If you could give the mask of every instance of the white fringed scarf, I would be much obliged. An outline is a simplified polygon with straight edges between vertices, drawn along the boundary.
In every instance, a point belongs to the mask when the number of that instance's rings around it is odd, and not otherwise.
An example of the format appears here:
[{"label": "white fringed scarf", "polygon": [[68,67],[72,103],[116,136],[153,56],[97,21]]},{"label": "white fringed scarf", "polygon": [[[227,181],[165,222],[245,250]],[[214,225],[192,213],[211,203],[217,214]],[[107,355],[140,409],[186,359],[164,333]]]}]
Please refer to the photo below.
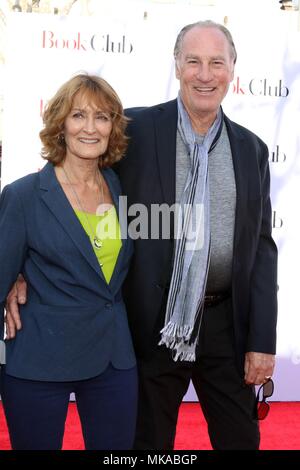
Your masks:
[{"label": "white fringed scarf", "polygon": [[[210,250],[209,182],[208,177],[208,154],[215,146],[220,136],[223,122],[223,114],[221,108],[218,113],[216,119],[205,136],[203,142],[199,144],[199,139],[193,129],[190,119],[179,94],[177,99],[178,105],[178,130],[183,141],[187,147],[191,161],[191,166],[180,201],[180,209],[177,215],[177,230],[175,243],[174,264],[166,310],[164,327],[161,331],[161,339],[158,345],[163,345],[172,350],[174,361],[195,361],[196,357],[195,353],[203,309],[206,285],[209,266]],[[190,268],[192,263],[196,276],[189,276]]]}]

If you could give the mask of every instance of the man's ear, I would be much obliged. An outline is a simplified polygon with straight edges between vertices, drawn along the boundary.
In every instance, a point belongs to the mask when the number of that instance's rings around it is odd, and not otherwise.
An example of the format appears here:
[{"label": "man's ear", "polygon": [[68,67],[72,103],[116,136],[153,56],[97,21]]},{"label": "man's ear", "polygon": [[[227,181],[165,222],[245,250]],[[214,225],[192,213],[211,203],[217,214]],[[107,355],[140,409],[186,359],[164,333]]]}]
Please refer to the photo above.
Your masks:
[{"label": "man's ear", "polygon": [[177,59],[176,61],[175,59],[175,75],[177,79],[180,79],[180,69],[178,63]]},{"label": "man's ear", "polygon": [[235,69],[235,65],[233,62],[231,72],[231,80],[230,81],[232,82],[234,78]]}]

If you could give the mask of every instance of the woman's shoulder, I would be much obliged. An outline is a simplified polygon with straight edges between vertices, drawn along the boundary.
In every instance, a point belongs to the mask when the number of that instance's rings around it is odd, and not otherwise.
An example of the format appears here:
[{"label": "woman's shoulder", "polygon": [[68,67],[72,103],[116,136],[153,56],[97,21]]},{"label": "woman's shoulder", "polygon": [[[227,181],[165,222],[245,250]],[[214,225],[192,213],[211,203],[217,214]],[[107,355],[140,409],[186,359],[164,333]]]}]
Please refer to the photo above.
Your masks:
[{"label": "woman's shoulder", "polygon": [[15,180],[7,185],[8,190],[19,192],[30,191],[35,191],[41,184],[41,178],[53,178],[53,164],[47,163],[44,167],[33,173],[28,174],[22,177]]},{"label": "woman's shoulder", "polygon": [[37,177],[37,173],[32,173],[18,179],[8,184],[2,189],[1,193],[0,204],[1,208],[6,207],[15,208],[19,208],[27,206],[28,204],[32,205],[34,198]]},{"label": "woman's shoulder", "polygon": [[38,179],[39,172],[35,172],[37,173],[32,173],[22,177],[6,185],[4,189],[9,192],[23,194],[28,191],[33,190],[36,186]]}]

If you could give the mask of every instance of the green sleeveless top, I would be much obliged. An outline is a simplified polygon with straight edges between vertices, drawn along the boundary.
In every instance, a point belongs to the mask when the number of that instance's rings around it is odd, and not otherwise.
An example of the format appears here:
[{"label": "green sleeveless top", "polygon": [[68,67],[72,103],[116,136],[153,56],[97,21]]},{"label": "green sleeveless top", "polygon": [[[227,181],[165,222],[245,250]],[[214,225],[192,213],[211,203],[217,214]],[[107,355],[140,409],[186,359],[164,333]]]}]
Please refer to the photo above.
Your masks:
[{"label": "green sleeveless top", "polygon": [[[106,281],[109,285],[115,267],[122,244],[120,227],[115,207],[113,206],[101,215],[96,215],[78,210],[74,210],[85,231],[91,240],[92,246]],[[96,248],[92,242],[96,234],[101,243],[101,248]],[[91,228],[93,229],[93,233],[91,233]]]}]

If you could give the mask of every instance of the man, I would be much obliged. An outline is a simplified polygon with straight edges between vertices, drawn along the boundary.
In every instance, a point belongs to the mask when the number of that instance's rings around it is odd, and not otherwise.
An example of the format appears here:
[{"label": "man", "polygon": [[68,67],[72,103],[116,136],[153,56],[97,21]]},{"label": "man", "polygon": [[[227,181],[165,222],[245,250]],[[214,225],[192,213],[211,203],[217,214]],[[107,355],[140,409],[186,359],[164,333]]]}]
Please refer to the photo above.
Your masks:
[{"label": "man", "polygon": [[[254,384],[264,383],[273,372],[276,336],[277,250],[271,236],[271,210],[269,190],[268,152],[265,144],[251,132],[228,119],[222,112],[221,103],[233,78],[236,52],[232,37],[226,28],[209,20],[186,26],[179,34],[175,46],[176,75],[180,83],[179,99],[152,107],[127,110],[127,114],[131,119],[128,130],[131,139],[127,153],[118,170],[129,207],[137,202],[145,205],[150,212],[154,204],[178,204],[192,208],[177,223],[171,222],[173,236],[164,238],[161,232],[157,238],[136,240],[134,257],[125,287],[125,295],[131,329],[138,359],[140,387],[139,412],[135,449],[173,449],[179,407],[191,378],[207,422],[213,449],[257,449],[259,445],[259,429],[254,414],[255,399]],[[202,240],[198,247],[189,242],[189,223],[195,220],[197,207],[202,207],[204,216],[199,222]],[[10,335],[14,334],[14,319],[10,315]]]}]

